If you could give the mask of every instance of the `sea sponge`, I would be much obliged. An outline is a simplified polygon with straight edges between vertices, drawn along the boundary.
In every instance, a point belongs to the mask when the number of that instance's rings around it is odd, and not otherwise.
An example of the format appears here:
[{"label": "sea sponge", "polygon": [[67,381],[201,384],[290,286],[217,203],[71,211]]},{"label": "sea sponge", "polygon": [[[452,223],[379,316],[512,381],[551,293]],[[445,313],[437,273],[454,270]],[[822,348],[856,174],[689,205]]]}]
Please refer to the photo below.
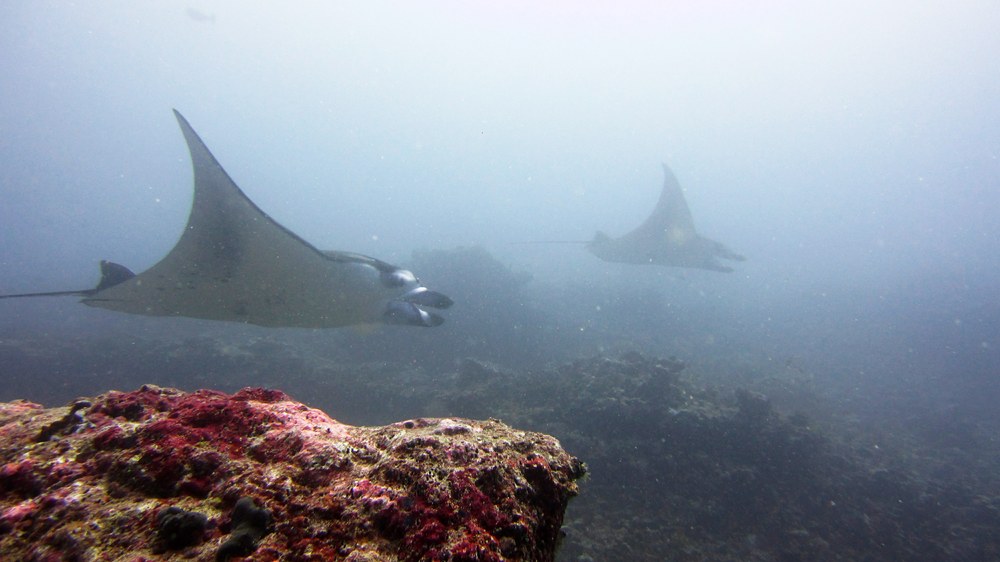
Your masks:
[{"label": "sea sponge", "polygon": [[199,544],[203,541],[208,522],[208,518],[203,514],[197,512],[187,511],[175,506],[171,506],[159,512],[157,516],[157,535],[164,550],[177,550]]},{"label": "sea sponge", "polygon": [[246,556],[256,550],[258,542],[268,533],[272,520],[271,512],[256,505],[251,497],[243,497],[235,504],[231,518],[232,532],[230,537],[219,548],[216,555],[217,562],[227,562],[231,557]]}]

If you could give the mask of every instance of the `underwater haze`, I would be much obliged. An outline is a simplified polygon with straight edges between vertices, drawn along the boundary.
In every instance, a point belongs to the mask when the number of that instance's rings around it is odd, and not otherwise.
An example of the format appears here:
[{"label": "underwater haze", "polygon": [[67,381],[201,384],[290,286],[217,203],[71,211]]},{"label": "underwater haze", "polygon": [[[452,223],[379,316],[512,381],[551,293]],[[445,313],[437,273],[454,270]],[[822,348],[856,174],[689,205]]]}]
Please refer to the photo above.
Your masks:
[{"label": "underwater haze", "polygon": [[[873,553],[877,540],[839,545],[819,522],[793,554],[754,522],[764,515],[710,524],[703,518],[656,519],[679,504],[627,504],[628,491],[585,452],[603,450],[571,410],[557,423],[506,403],[493,407],[463,387],[465,402],[452,396],[454,380],[491,379],[481,390],[499,396],[574,378],[570,366],[597,359],[645,365],[646,358],[676,357],[698,399],[747,413],[746,391],[761,395],[779,416],[809,415],[811,425],[863,474],[889,467],[921,476],[914,489],[942,479],[966,486],[955,498],[988,498],[988,512],[1000,523],[1000,414],[1000,152],[1000,5],[993,1],[861,2],[330,2],[256,3],[225,2],[6,2],[0,8],[0,294],[87,289],[97,284],[101,259],[141,272],[159,261],[181,236],[192,202],[192,162],[170,109],[181,111],[248,198],[277,221],[320,249],[352,251],[411,269],[424,283],[456,301],[440,327],[270,328],[192,319],[131,316],[85,306],[67,297],[0,300],[0,402],[22,398],[50,405],[147,383],[188,389],[275,386],[349,424],[380,424],[423,415],[493,416],[551,433],[596,470],[589,501],[587,482],[569,512],[564,560],[838,559],[835,550],[889,560],[917,553],[974,560],[1000,551],[972,529],[961,546],[898,545]],[[728,272],[602,262],[584,248],[598,230],[618,237],[639,225],[657,204],[663,162],[677,175],[699,233],[747,257]],[[630,386],[620,381],[596,391],[620,397]],[[673,416],[682,406],[672,405],[648,416]],[[659,456],[633,463],[654,472]],[[921,534],[910,518],[896,530]],[[553,393],[553,412],[569,403]],[[582,365],[581,378],[601,369]]]}]

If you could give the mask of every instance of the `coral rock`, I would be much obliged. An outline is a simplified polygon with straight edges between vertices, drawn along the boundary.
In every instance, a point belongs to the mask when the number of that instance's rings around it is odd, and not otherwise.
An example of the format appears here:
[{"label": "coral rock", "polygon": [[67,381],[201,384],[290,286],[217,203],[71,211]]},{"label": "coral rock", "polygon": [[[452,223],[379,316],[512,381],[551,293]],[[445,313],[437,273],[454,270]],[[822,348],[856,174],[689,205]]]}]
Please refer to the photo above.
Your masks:
[{"label": "coral rock", "polygon": [[23,401],[0,404],[0,552],[9,560],[114,560],[134,562],[167,558],[208,561],[235,558],[262,561],[353,560],[442,560],[461,561],[552,560],[566,505],[585,469],[550,436],[515,430],[499,422],[458,419],[417,419],[379,427],[347,426],[276,391],[250,387],[232,395],[206,390],[190,393],[147,385],[134,392],[113,392],[52,410]]}]

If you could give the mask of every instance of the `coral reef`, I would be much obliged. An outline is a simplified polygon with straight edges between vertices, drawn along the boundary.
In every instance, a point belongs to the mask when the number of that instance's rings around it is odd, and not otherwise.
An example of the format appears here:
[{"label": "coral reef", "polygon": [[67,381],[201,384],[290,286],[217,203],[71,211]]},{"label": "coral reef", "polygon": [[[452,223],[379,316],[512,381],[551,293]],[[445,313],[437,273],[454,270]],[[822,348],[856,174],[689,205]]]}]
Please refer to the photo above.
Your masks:
[{"label": "coral reef", "polygon": [[927,460],[903,460],[885,450],[887,441],[851,444],[820,430],[805,414],[783,415],[761,394],[740,389],[731,394],[701,387],[684,374],[684,363],[627,352],[619,358],[593,357],[526,375],[471,361],[462,365],[449,387],[453,390],[437,398],[447,411],[473,412],[490,411],[519,426],[558,434],[564,444],[589,462],[588,490],[568,510],[561,560],[793,561],[994,560],[1000,556],[1000,498],[968,476],[961,457],[955,457],[946,472],[922,477],[913,469]]},{"label": "coral reef", "polygon": [[[729,392],[703,386],[681,361],[629,352],[617,357],[596,356],[530,372],[514,370],[476,359],[463,360],[452,373],[404,371],[397,367],[375,364],[355,369],[354,393],[380,397],[383,404],[420,405],[424,416],[499,416],[511,424],[554,435],[589,464],[586,491],[567,510],[560,561],[612,560],[743,561],[883,561],[992,560],[1000,558],[1000,498],[995,487],[978,481],[975,474],[992,475],[996,465],[976,467],[954,449],[944,450],[936,459],[912,457],[918,449],[901,447],[900,436],[848,440],[803,414],[784,415],[761,393],[744,390]],[[330,392],[329,409],[350,408]],[[937,468],[935,474],[920,474],[920,466]]]},{"label": "coral reef", "polygon": [[[194,388],[207,385],[233,392],[249,384],[280,387],[293,396],[309,396],[310,404],[357,424],[381,425],[410,417],[499,418],[513,426],[558,436],[562,444],[589,464],[585,491],[567,509],[557,560],[794,561],[866,560],[873,561],[1000,560],[1000,442],[996,438],[1000,416],[987,411],[995,386],[978,388],[978,400],[955,394],[968,379],[946,377],[934,383],[910,377],[883,387],[864,385],[851,391],[814,378],[795,358],[758,364],[719,346],[719,356],[698,356],[692,367],[674,359],[631,353],[610,355],[593,346],[592,356],[565,362],[556,356],[594,340],[588,335],[550,351],[551,359],[522,368],[496,358],[512,351],[503,344],[492,354],[465,356],[466,347],[452,339],[423,343],[419,355],[442,355],[434,369],[412,361],[386,361],[374,351],[365,364],[341,361],[328,333],[211,331],[193,338],[188,324],[176,340],[98,337],[0,340],[0,376],[8,372],[0,393],[56,404],[112,386],[133,388],[152,377],[165,384]],[[203,503],[189,502],[182,509],[209,515],[203,550],[212,556],[228,536],[238,491],[208,510]],[[13,489],[32,498],[45,483],[16,461],[0,465],[0,496]],[[89,407],[81,403],[75,416],[65,407],[25,439],[79,430]],[[0,535],[33,504],[26,502],[0,518]],[[48,536],[45,540],[70,546],[67,536]],[[433,537],[437,526],[428,525],[420,532]],[[683,352],[682,344],[660,347]],[[378,520],[394,536],[390,521]],[[271,510],[274,502],[254,500]]]},{"label": "coral reef", "polygon": [[187,560],[353,560],[442,560],[460,561],[553,560],[565,507],[585,467],[547,435],[515,430],[497,421],[420,418],[381,427],[346,426],[274,389],[248,388],[231,395],[205,390],[190,393],[145,385],[134,392],[113,392],[52,410],[22,400],[0,404],[0,552],[9,560],[116,560],[138,562],[175,554]]}]

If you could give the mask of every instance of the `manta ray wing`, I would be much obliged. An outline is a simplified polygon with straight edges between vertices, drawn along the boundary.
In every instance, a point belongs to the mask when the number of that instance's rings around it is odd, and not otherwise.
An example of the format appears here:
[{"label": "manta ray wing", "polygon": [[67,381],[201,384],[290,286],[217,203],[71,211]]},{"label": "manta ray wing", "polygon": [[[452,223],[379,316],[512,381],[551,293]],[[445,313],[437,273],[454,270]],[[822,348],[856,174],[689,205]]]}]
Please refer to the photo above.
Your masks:
[{"label": "manta ray wing", "polygon": [[611,238],[599,232],[587,246],[590,251],[603,260],[612,262],[697,268],[728,272],[733,270],[718,262],[717,257],[741,261],[745,259],[719,243],[699,235],[695,229],[692,216],[677,178],[664,163],[664,183],[659,200],[651,215],[637,228],[619,238]]},{"label": "manta ray wing", "polygon": [[[118,284],[99,290],[82,300],[89,305],[129,313],[158,316],[178,316],[242,322],[266,326],[328,327],[383,322],[433,326],[441,323],[441,317],[418,308],[417,304],[444,308],[452,304],[449,298],[423,288],[411,273],[370,257],[344,252],[322,252],[275,221],[253,203],[232,180],[181,114],[174,110],[191,154],[194,173],[194,198],[188,222],[177,244],[163,259],[149,269]],[[429,293],[437,298],[413,299],[417,293]]]},{"label": "manta ray wing", "polygon": [[651,214],[639,227],[622,237],[638,240],[660,240],[666,243],[673,241],[693,238],[697,236],[690,210],[684,197],[682,189],[674,173],[664,164],[664,182],[658,203]]}]

